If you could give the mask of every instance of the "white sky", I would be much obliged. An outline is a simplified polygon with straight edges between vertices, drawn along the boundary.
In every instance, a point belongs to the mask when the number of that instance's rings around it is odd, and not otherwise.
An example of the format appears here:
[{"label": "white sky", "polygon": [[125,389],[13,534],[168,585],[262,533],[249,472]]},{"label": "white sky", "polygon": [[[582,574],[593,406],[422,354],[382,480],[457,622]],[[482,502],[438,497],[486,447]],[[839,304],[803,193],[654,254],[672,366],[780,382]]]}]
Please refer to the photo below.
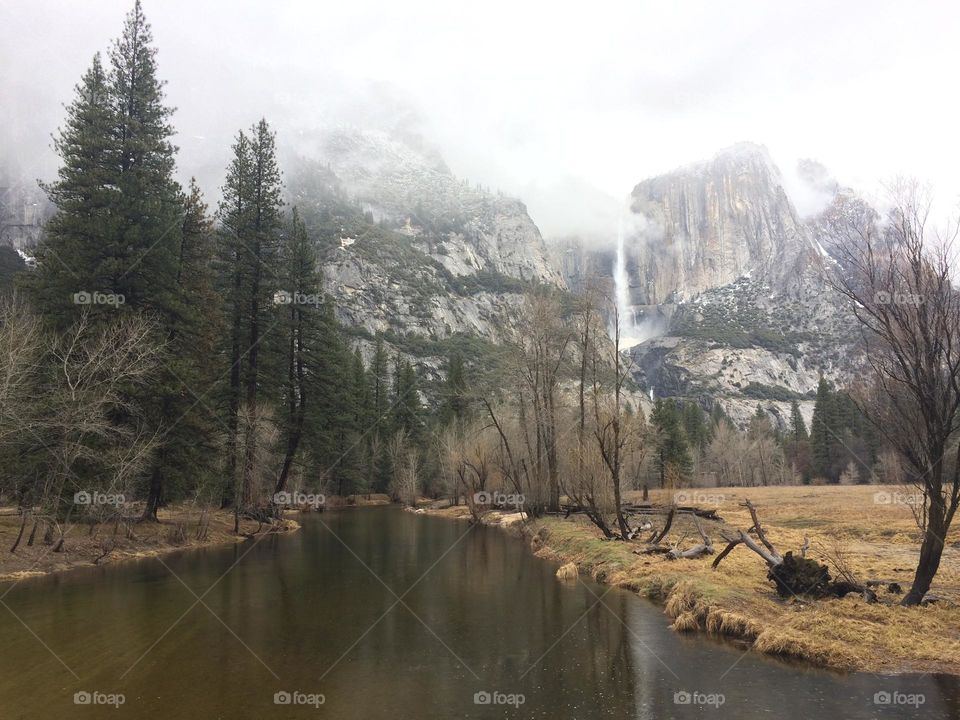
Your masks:
[{"label": "white sky", "polygon": [[[621,199],[643,178],[707,156],[736,141],[750,140],[767,145],[786,174],[800,156],[819,159],[844,183],[872,192],[880,180],[903,172],[933,183],[943,208],[960,197],[957,72],[960,68],[960,4],[940,2],[584,2],[473,1],[314,2],[231,0],[144,0],[160,52],[160,70],[176,113],[182,175],[198,174],[214,196],[232,132],[265,114],[278,129],[281,144],[295,145],[296,132],[344,117],[345,109],[372,86],[384,86],[417,105],[455,173],[522,196],[547,233],[587,223],[598,190]],[[49,176],[54,164],[48,141],[76,82],[94,54],[116,36],[132,0],[1,0],[0,5],[0,160],[13,156],[27,176]]]}]

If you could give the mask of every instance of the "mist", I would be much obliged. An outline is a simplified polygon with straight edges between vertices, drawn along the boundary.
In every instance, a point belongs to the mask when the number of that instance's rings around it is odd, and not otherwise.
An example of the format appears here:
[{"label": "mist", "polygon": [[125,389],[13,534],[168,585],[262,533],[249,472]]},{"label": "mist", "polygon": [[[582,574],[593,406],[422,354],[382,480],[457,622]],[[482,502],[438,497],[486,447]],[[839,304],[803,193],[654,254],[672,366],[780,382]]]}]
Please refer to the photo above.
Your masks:
[{"label": "mist", "polygon": [[[941,205],[954,206],[960,187],[953,160],[960,154],[960,141],[953,125],[959,100],[948,89],[960,60],[956,39],[960,10],[935,1],[914,4],[908,17],[894,1],[837,7],[835,3],[695,3],[678,8],[659,3],[597,3],[573,13],[545,3],[444,4],[368,2],[333,4],[147,0],[144,6],[159,49],[159,71],[174,107],[181,179],[197,176],[209,198],[216,199],[233,133],[266,115],[286,152],[299,152],[298,139],[323,127],[347,124],[376,129],[413,128],[436,146],[455,175],[522,198],[548,238],[575,234],[613,242],[623,199],[641,179],[706,157],[740,139],[764,143],[788,177],[800,158],[815,157],[846,184],[869,191],[894,174],[909,173],[932,183]],[[129,0],[97,0],[80,6],[62,0],[5,3],[0,12],[5,38],[0,51],[0,161],[13,176],[50,179],[58,164],[49,144],[80,74],[119,32]],[[817,198],[798,198],[802,211]],[[910,102],[902,102],[900,88],[908,86]]]}]

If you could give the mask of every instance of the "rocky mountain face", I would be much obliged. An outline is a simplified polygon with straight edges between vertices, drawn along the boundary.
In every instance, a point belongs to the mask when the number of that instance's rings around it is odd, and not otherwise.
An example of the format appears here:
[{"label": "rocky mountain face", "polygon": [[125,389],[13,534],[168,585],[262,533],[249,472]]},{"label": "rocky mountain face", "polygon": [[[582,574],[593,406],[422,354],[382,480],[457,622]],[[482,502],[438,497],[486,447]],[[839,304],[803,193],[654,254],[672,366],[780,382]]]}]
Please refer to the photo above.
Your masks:
[{"label": "rocky mountain face", "polygon": [[15,179],[0,173],[0,247],[5,247],[20,251],[28,251],[36,245],[41,233],[43,224],[51,214],[52,208],[44,193],[35,182],[24,179]]},{"label": "rocky mountain face", "polygon": [[415,136],[338,129],[313,139],[313,159],[288,163],[290,202],[299,206],[322,245],[325,290],[335,298],[340,321],[367,339],[380,332],[395,347],[420,358],[423,366],[437,368],[452,344],[480,341],[495,345],[503,340],[505,331],[511,327],[525,290],[539,283],[565,289],[565,280],[552,260],[539,231],[520,201],[465,182],[453,176],[438,154]]},{"label": "rocky mountain face", "polygon": [[[809,421],[819,375],[843,383],[862,362],[850,313],[826,281],[836,264],[829,252],[829,222],[839,213],[853,211],[851,197],[817,176],[818,190],[832,193],[832,202],[818,216],[802,220],[787,195],[781,174],[763,147],[742,143],[720,153],[711,160],[639,183],[632,192],[623,249],[634,335],[645,340],[628,351],[634,365],[634,380],[652,397],[680,396],[700,399],[705,408],[718,399],[737,424],[745,425],[760,403],[781,426],[788,420],[790,402],[797,400]],[[573,253],[580,268],[603,267],[604,249],[592,260],[589,250],[581,247]],[[567,278],[571,286],[583,281],[574,275]]]},{"label": "rocky mountain face", "polygon": [[810,247],[800,220],[785,191],[780,173],[763,147],[744,142],[723,151],[710,160],[641,182],[632,190],[631,203],[635,230],[628,234],[628,265],[633,303],[649,305],[689,299],[706,290],[726,285],[747,273],[779,285],[784,281],[795,258]]},{"label": "rocky mountain face", "polygon": [[593,278],[602,278],[612,283],[616,253],[614,247],[606,248],[596,241],[585,242],[580,236],[568,236],[550,240],[548,245],[552,262],[561,274],[566,285],[574,293],[581,293],[587,289],[587,281]]}]

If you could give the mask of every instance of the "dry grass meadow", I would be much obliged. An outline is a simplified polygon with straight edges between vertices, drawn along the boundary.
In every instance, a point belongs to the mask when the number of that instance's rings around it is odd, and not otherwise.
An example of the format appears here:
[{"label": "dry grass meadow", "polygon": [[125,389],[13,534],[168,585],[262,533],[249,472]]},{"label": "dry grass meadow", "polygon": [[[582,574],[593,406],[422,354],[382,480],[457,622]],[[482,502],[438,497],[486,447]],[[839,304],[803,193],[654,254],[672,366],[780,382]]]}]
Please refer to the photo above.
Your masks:
[{"label": "dry grass meadow", "polygon": [[[881,673],[938,672],[960,674],[960,526],[953,527],[932,593],[939,601],[926,607],[904,608],[897,605],[900,596],[882,589],[877,604],[868,604],[858,594],[832,600],[780,599],[766,577],[767,569],[762,559],[742,545],[734,549],[715,571],[710,567],[715,556],[670,561],[661,555],[637,555],[632,551],[643,544],[603,540],[599,532],[582,516],[568,519],[549,517],[527,527],[535,553],[562,563],[575,562],[580,572],[663,603],[676,631],[700,631],[738,639],[760,652],[807,661],[837,670],[861,670]],[[912,489],[878,486],[804,486],[755,488],[707,488],[650,492],[652,502],[670,504],[676,493],[687,493],[680,503],[719,508],[720,522],[703,522],[718,552],[726,545],[718,534],[722,528],[746,530],[751,524],[748,511],[739,505],[747,498],[756,506],[767,536],[780,552],[798,551],[807,536],[811,544],[807,555],[828,565],[835,577],[838,560],[861,581],[880,580],[909,588],[918,552],[919,532],[905,497]],[[700,539],[691,522],[685,518],[676,521],[664,543],[694,545]],[[486,522],[516,525],[518,516],[491,512]],[[466,507],[435,511],[448,516],[467,516]],[[655,529],[663,516],[651,518]]]}]

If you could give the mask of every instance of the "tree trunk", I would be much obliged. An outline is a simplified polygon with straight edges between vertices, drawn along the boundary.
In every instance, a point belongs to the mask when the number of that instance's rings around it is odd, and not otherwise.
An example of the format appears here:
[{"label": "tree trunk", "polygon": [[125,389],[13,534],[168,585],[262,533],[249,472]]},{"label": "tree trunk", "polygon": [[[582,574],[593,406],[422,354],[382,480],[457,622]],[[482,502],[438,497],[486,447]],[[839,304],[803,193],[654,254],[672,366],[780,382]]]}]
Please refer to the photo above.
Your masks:
[{"label": "tree trunk", "polygon": [[15,552],[19,545],[23,536],[29,513],[27,512],[23,512],[19,532],[15,541],[13,545],[10,550],[11,554]]},{"label": "tree trunk", "polygon": [[908,606],[915,606],[920,604],[930,587],[939,567],[944,546],[944,539],[947,527],[946,518],[946,510],[942,497],[937,494],[931,496],[927,525],[921,546],[920,556],[911,588],[901,601],[901,605]]},{"label": "tree trunk", "polygon": [[157,512],[163,501],[163,473],[162,469],[163,457],[162,451],[151,475],[149,490],[144,510],[140,519],[141,522],[150,521],[158,522]]},{"label": "tree trunk", "polygon": [[[234,304],[232,321],[231,358],[227,450],[227,481],[221,503],[223,509],[235,504],[237,493],[237,446],[239,426],[239,410],[241,386],[241,356],[240,351],[241,337],[241,324],[240,295],[242,283],[242,274],[238,268],[234,275],[233,289],[234,295]],[[235,262],[240,262],[238,257]]]}]

